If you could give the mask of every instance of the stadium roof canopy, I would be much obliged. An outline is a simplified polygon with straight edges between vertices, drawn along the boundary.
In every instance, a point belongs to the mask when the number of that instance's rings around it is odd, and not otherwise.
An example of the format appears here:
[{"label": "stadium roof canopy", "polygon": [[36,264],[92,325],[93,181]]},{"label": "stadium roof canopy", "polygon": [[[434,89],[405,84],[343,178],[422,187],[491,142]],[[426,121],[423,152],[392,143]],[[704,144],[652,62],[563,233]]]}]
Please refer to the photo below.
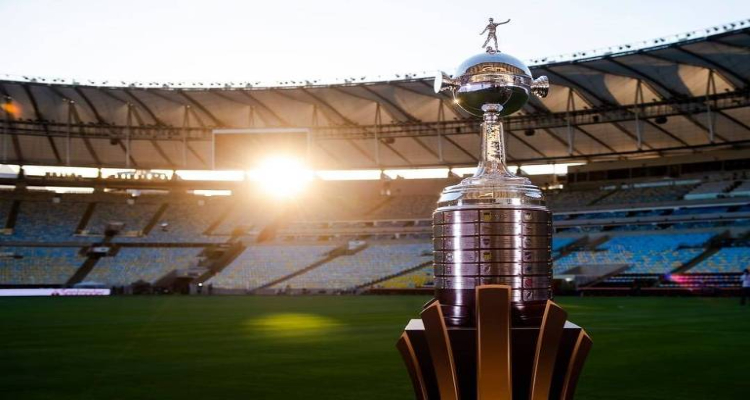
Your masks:
[{"label": "stadium roof canopy", "polygon": [[[432,93],[432,78],[412,77],[384,82],[347,82],[339,84],[266,87],[241,86],[191,87],[165,84],[110,86],[38,79],[0,80],[0,93],[4,112],[0,112],[0,159],[3,163],[56,165],[204,169],[212,167],[212,130],[218,128],[309,128],[312,133],[311,157],[314,167],[334,169],[473,165],[479,152],[479,120],[458,109],[446,95]],[[542,100],[533,99],[522,112],[505,119],[510,162],[520,163],[570,162],[659,156],[731,147],[740,148],[750,144],[750,20],[677,36],[675,40],[655,39],[646,46],[619,46],[606,51],[582,52],[566,58],[535,60],[530,66],[534,75],[548,75],[552,85],[549,97]]]}]

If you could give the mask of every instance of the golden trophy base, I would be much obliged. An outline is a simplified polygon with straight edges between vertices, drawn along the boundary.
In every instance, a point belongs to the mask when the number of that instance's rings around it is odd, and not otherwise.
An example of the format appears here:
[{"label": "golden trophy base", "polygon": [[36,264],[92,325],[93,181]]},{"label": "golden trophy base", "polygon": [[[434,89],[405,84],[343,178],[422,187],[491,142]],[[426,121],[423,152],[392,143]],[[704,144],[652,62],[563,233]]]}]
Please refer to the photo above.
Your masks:
[{"label": "golden trophy base", "polygon": [[573,399],[576,385],[593,342],[582,328],[566,320],[567,313],[551,301],[547,302],[542,324],[538,326],[511,326],[510,287],[502,285],[485,285],[476,288],[477,320],[476,327],[446,327],[438,301],[433,303],[422,312],[422,317],[409,322],[397,345],[409,372],[417,399],[465,400],[470,399],[546,399]]}]

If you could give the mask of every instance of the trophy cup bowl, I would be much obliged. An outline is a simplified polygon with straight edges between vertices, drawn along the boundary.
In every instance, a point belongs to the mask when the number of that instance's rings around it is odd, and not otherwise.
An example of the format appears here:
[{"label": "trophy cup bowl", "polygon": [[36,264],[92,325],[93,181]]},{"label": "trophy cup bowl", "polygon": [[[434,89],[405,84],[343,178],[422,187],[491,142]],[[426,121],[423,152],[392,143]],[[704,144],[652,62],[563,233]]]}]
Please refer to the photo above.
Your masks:
[{"label": "trophy cup bowl", "polygon": [[483,115],[482,105],[490,104],[496,104],[503,107],[498,113],[499,116],[507,116],[520,110],[528,101],[531,94],[541,97],[546,97],[549,89],[548,79],[544,76],[534,79],[529,68],[523,62],[508,54],[492,51],[471,57],[462,63],[457,69],[453,79],[444,73],[439,73],[435,80],[435,92],[447,90],[451,92],[455,103],[464,110],[472,115],[479,116]]}]

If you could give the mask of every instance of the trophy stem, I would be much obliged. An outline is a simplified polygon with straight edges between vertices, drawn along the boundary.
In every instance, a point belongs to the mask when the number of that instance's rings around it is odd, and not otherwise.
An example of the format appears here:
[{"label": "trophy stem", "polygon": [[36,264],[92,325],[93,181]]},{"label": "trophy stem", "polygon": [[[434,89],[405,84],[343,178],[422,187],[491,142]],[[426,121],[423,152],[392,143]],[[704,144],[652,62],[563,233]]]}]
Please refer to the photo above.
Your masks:
[{"label": "trophy stem", "polygon": [[485,104],[482,108],[484,112],[483,117],[483,122],[481,126],[482,136],[482,154],[478,169],[474,176],[478,177],[482,175],[493,174],[498,174],[511,177],[515,175],[508,170],[506,164],[506,152],[503,123],[500,119],[500,113],[503,109],[502,105],[496,104]]}]

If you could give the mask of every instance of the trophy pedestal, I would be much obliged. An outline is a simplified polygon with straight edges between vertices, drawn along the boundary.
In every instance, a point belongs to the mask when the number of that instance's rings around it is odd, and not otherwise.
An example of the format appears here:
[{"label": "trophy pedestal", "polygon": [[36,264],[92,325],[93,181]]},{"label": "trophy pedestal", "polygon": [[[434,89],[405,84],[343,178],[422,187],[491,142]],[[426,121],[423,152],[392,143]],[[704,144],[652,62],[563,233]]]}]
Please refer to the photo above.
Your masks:
[{"label": "trophy pedestal", "polygon": [[[455,366],[460,399],[477,399],[477,329],[473,327],[451,327],[447,330]],[[532,373],[540,327],[521,327],[511,327],[511,341],[512,391],[514,399],[529,399],[532,382]],[[550,389],[550,398],[561,399],[566,378],[576,383],[580,371],[569,363],[576,350],[577,341],[582,332],[582,328],[566,320],[562,333],[554,366]],[[435,370],[432,360],[424,325],[422,319],[412,319],[405,328],[405,333],[411,344],[417,362],[414,368],[418,368],[424,383],[424,389],[427,399],[440,399],[440,394]]]}]

